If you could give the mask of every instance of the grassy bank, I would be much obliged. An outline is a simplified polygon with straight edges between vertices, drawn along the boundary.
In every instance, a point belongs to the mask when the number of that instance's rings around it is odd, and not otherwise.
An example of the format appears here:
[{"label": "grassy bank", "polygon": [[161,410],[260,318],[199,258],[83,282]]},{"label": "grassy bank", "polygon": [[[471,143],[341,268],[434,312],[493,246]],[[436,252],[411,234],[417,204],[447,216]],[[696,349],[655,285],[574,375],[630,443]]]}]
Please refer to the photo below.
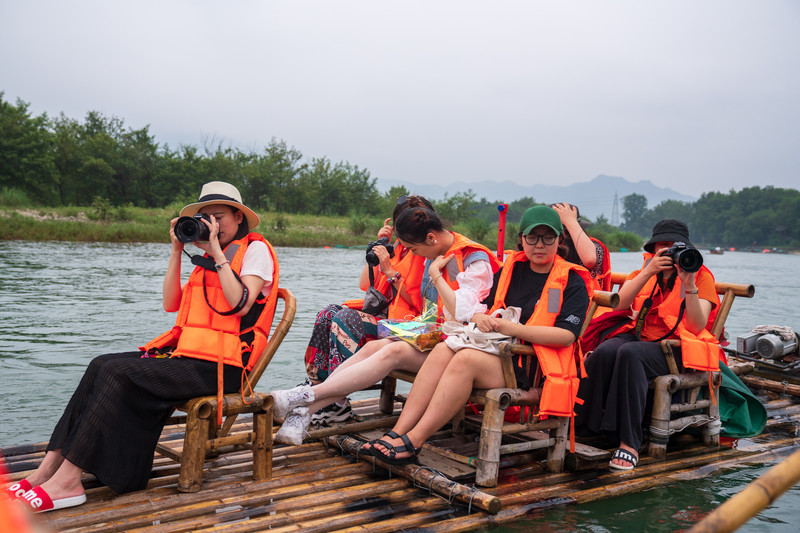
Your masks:
[{"label": "grassy bank", "polygon": [[[150,209],[130,207],[97,211],[94,207],[65,207],[61,208],[8,209],[0,210],[1,240],[107,242],[168,242],[167,228],[171,219],[177,215],[178,208]],[[338,245],[351,246],[366,244],[382,224],[382,220],[340,217],[319,217],[307,215],[260,213],[262,223],[256,228],[276,246],[305,247],[334,246]]]},{"label": "grassy bank", "polygon": [[[28,208],[0,207],[0,240],[56,241],[129,243],[134,242],[168,242],[168,228],[171,219],[176,216],[182,205],[172,205],[158,210],[134,207],[113,207],[101,202],[86,207]],[[361,246],[374,239],[377,231],[383,224],[383,218],[354,215],[349,217],[288,214],[267,212],[259,214],[262,223],[256,228],[276,246],[294,247]],[[451,228],[493,249],[497,246],[496,225],[468,223]],[[515,232],[511,227],[506,233],[506,249],[514,247]],[[619,251],[610,237],[606,241],[611,251]]]}]

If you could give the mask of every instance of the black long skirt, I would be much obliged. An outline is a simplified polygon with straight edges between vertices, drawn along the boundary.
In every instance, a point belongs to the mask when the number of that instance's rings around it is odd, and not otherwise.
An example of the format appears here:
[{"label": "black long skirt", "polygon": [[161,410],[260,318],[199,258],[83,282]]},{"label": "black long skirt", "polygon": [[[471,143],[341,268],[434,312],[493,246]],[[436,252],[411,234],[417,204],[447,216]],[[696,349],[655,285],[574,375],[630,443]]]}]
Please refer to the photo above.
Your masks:
[{"label": "black long skirt", "polygon": [[[67,460],[93,475],[104,484],[118,493],[144,489],[150,477],[156,444],[165,424],[175,407],[193,397],[217,394],[217,363],[189,358],[141,358],[141,351],[101,355],[92,360],[54,430],[47,447],[48,451],[59,450]],[[242,368],[224,366],[224,392],[231,393],[239,390]]]},{"label": "black long skirt", "polygon": [[[576,434],[583,435],[603,433],[636,449],[641,446],[643,435],[642,426],[646,416],[646,408],[650,382],[656,377],[670,373],[660,343],[638,341],[633,334],[625,333],[606,340],[597,347],[585,361],[587,376],[580,381],[578,397],[584,401],[583,405],[576,405]],[[679,349],[675,349],[676,364],[681,365],[681,354]]]}]

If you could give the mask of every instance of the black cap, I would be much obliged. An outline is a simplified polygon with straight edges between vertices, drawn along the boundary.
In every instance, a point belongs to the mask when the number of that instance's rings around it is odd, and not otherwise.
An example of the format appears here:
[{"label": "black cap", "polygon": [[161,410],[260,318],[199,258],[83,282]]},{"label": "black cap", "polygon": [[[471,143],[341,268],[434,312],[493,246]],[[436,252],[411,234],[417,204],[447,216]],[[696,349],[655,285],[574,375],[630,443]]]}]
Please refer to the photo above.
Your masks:
[{"label": "black cap", "polygon": [[660,242],[684,242],[689,247],[694,248],[694,246],[690,241],[688,227],[682,222],[672,219],[668,219],[657,222],[653,229],[652,236],[648,242],[643,245],[644,250],[651,253],[655,253],[655,243]]}]

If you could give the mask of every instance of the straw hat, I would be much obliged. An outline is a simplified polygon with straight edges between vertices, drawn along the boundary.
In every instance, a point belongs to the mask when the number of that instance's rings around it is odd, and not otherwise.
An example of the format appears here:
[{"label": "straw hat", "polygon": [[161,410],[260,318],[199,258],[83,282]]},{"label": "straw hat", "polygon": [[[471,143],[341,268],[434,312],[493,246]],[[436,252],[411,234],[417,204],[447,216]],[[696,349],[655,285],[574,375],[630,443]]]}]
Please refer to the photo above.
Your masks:
[{"label": "straw hat", "polygon": [[225,182],[217,181],[212,181],[203,185],[198,202],[186,206],[180,211],[180,216],[192,216],[205,206],[215,204],[222,204],[231,206],[242,211],[245,216],[251,230],[260,223],[260,219],[256,213],[242,203],[241,196],[237,188],[234,186]]}]

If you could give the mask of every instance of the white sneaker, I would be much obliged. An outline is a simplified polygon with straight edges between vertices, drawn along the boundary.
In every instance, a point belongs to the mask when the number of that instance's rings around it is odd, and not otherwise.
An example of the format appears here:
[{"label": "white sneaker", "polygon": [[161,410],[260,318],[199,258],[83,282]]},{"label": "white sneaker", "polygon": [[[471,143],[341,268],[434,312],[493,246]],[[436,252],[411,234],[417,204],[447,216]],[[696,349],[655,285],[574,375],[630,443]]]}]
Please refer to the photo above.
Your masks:
[{"label": "white sneaker", "polygon": [[308,385],[302,385],[286,390],[277,390],[269,392],[274,397],[273,415],[278,418],[285,418],[289,412],[298,407],[305,407],[314,401],[315,397],[313,389]]},{"label": "white sneaker", "polygon": [[296,445],[302,444],[304,437],[307,435],[311,417],[307,407],[298,407],[293,410],[285,419],[282,425],[274,436],[274,441],[278,443]]}]

